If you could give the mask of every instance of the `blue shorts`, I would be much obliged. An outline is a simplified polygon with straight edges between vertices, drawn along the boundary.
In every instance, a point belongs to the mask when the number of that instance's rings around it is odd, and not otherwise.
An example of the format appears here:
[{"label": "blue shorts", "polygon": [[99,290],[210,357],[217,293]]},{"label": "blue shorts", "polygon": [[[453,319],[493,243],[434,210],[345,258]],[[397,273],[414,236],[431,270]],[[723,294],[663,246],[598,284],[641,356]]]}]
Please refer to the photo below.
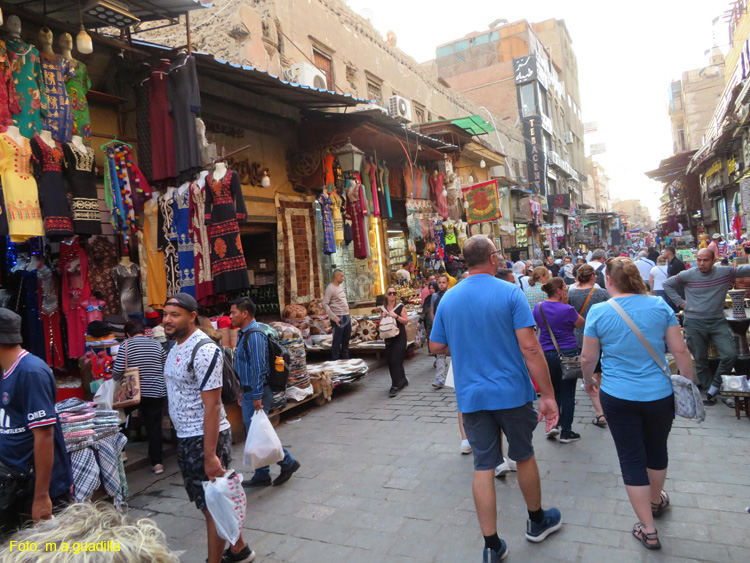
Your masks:
[{"label": "blue shorts", "polygon": [[508,442],[508,458],[517,461],[524,461],[535,455],[532,443],[532,435],[538,423],[538,415],[531,401],[520,407],[490,411],[479,411],[468,413],[463,413],[463,425],[474,456],[474,467],[475,471],[493,470],[503,462],[502,447],[502,432],[506,435]]}]

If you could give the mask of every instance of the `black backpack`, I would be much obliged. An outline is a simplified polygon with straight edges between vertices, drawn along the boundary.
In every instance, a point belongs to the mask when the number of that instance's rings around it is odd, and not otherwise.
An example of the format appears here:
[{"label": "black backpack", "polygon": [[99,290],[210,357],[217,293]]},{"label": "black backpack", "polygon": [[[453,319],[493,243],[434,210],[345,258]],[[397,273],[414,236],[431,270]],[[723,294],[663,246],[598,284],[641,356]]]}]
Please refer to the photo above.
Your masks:
[{"label": "black backpack", "polygon": [[[259,327],[253,327],[248,332],[248,336],[245,340],[247,346],[250,333],[257,332],[262,334],[266,337],[268,345],[268,353],[269,373],[267,376],[267,383],[274,393],[278,393],[286,390],[288,382],[289,374],[290,355],[286,348],[280,344],[277,337],[271,336],[263,329]],[[283,371],[276,371],[276,360],[278,356],[284,359],[284,367]]]},{"label": "black backpack", "polygon": [[[224,353],[224,358],[222,372],[222,378],[223,382],[221,394],[222,404],[227,405],[237,402],[240,396],[241,388],[239,379],[234,370],[232,365],[232,361],[223,347],[219,347],[211,362],[202,382],[199,389],[202,391],[214,369],[216,363],[220,354]],[[193,371],[195,357],[200,347],[206,344],[216,344],[212,339],[207,338],[199,341],[194,348],[192,352],[191,359],[188,369]]]}]

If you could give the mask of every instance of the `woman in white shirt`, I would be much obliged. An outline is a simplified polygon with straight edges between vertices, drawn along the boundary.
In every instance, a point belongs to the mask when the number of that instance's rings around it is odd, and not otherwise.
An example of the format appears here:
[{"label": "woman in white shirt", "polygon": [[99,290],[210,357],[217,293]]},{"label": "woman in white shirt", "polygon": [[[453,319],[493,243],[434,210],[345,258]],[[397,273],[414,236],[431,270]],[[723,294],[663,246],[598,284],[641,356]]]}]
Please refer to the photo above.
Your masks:
[{"label": "woman in white shirt", "polygon": [[663,287],[663,283],[668,277],[668,269],[667,260],[665,256],[660,256],[657,260],[657,265],[651,269],[649,276],[649,287],[651,288],[650,293],[653,295],[662,297],[668,305],[674,309],[674,307],[669,300]]}]

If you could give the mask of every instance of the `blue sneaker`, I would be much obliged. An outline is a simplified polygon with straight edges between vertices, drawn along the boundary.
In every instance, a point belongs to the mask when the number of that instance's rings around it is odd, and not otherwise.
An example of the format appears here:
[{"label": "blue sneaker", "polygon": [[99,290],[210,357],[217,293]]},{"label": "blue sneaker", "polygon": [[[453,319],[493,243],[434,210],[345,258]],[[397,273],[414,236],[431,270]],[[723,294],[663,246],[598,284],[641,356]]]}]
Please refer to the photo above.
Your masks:
[{"label": "blue sneaker", "polygon": [[489,548],[485,547],[483,553],[483,563],[495,563],[503,560],[508,557],[509,551],[507,545],[505,541],[501,539],[501,547],[500,551],[496,551]]},{"label": "blue sneaker", "polygon": [[528,519],[527,524],[526,540],[533,542],[541,542],[551,534],[559,530],[562,525],[562,520],[560,511],[556,508],[551,508],[544,511],[544,519],[539,525]]}]

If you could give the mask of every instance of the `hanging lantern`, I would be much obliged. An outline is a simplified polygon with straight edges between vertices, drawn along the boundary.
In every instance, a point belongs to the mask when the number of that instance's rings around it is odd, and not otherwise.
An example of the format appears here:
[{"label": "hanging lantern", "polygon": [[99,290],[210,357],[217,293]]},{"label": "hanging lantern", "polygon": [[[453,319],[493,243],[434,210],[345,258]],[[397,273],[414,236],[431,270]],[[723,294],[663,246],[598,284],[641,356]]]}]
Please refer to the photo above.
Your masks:
[{"label": "hanging lantern", "polygon": [[351,143],[350,139],[347,139],[347,143],[335,152],[332,153],[338,160],[341,167],[342,171],[346,172],[359,171],[360,169],[364,152],[359,149]]},{"label": "hanging lantern", "polygon": [[76,42],[77,50],[82,54],[91,54],[93,51],[93,43],[91,38],[86,31],[82,23],[81,28],[76,38]]},{"label": "hanging lantern", "polygon": [[484,169],[485,167],[486,169],[486,163],[484,159],[483,158],[480,162],[480,168]]},{"label": "hanging lantern", "polygon": [[267,167],[266,169],[264,169],[262,178],[261,182],[261,186],[264,188],[270,187],[271,183],[269,175],[269,171]]}]

